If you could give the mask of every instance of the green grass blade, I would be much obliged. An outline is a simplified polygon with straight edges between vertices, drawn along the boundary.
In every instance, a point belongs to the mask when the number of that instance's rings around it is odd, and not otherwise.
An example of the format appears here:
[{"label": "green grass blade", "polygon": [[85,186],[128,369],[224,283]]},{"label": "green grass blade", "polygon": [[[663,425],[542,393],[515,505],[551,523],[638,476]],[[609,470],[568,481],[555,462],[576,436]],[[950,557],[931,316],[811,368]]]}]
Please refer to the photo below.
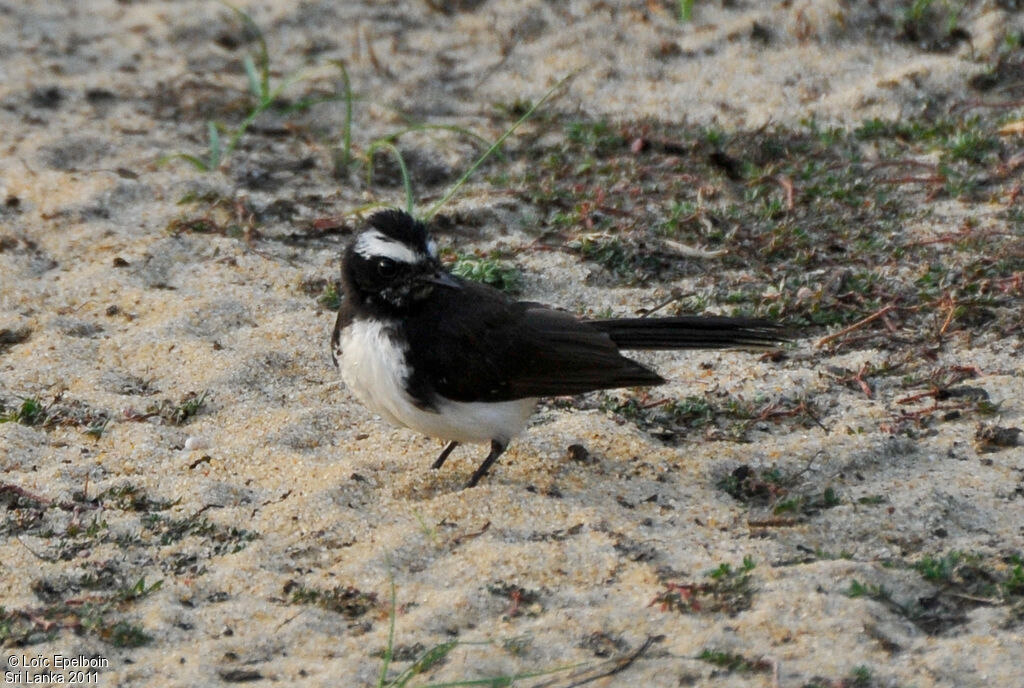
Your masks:
[{"label": "green grass blade", "polygon": [[691,19],[693,10],[694,0],[678,0],[679,20],[682,22],[689,22]]},{"label": "green grass blade", "polygon": [[345,101],[345,118],[342,133],[342,153],[340,161],[336,159],[335,164],[335,175],[343,174],[347,171],[351,161],[353,106],[353,96],[350,77],[345,64],[343,60],[334,60],[333,62],[338,68],[341,73],[343,93],[342,94]]},{"label": "green grass blade", "polygon": [[532,116],[535,111],[549,100],[575,73],[574,71],[562,79],[549,89],[539,101],[534,104],[477,159],[455,183],[438,202],[433,205],[423,216],[423,220],[429,220],[449,201],[483,163],[503,145],[504,141]]},{"label": "green grass blade", "polygon": [[268,108],[271,102],[260,105],[253,109],[232,133],[224,152],[224,157],[230,155],[236,148],[241,138],[256,119]]},{"label": "green grass blade", "polygon": [[459,645],[459,641],[453,640],[435,646],[425,651],[407,668],[401,674],[388,684],[388,687],[401,688],[415,676],[424,673],[443,660],[453,649]]},{"label": "green grass blade", "polygon": [[275,101],[276,101],[285,90],[294,84],[309,78],[309,72],[305,70],[297,70],[283,79],[276,88],[269,92],[267,101],[264,108],[268,107]]},{"label": "green grass blade", "polygon": [[255,64],[251,55],[246,55],[243,62],[248,82],[249,89],[253,96],[262,102],[264,94],[262,94],[260,77],[257,73]]},{"label": "green grass blade", "polygon": [[231,10],[240,20],[247,31],[256,37],[258,48],[256,64],[259,69],[259,89],[255,94],[263,102],[270,91],[269,54],[266,42],[262,32],[249,14],[243,10],[223,0],[217,0],[221,4]]},{"label": "green grass blade", "polygon": [[208,136],[208,169],[213,170],[219,167],[223,159],[223,153],[221,141],[218,128],[215,122],[211,120],[207,122]]},{"label": "green grass blade", "polygon": [[285,79],[268,95],[267,99],[261,102],[253,109],[232,133],[227,145],[223,150],[221,161],[231,154],[237,146],[241,138],[257,118],[274,104],[284,90],[293,84],[306,78],[306,74],[302,72],[296,72]]},{"label": "green grass blade", "polygon": [[403,157],[398,149],[392,144],[386,141],[376,140],[370,146],[367,153],[367,184],[372,184],[373,162],[373,156],[376,151],[380,149],[385,149],[391,152],[394,156],[400,168],[406,199],[406,211],[411,214],[413,211],[414,201],[410,178],[406,164]]},{"label": "green grass blade", "polygon": [[157,159],[156,164],[160,166],[164,165],[173,160],[180,159],[192,164],[198,170],[204,172],[210,172],[208,164],[197,156],[185,153],[174,153],[161,156]]}]

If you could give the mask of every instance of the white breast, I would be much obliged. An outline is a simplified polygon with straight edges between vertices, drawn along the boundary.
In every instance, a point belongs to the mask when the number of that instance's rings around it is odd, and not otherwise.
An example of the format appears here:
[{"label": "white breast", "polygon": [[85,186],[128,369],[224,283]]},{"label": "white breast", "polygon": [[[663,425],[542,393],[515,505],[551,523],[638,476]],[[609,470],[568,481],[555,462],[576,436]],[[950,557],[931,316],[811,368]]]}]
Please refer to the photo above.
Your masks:
[{"label": "white breast", "polygon": [[537,403],[535,398],[496,402],[460,402],[440,399],[435,402],[436,411],[418,408],[404,389],[409,374],[405,348],[397,344],[388,333],[390,323],[355,320],[341,331],[340,350],[335,352],[345,383],[363,404],[392,424],[410,428],[428,436],[468,443],[496,440],[506,443],[524,428]]}]

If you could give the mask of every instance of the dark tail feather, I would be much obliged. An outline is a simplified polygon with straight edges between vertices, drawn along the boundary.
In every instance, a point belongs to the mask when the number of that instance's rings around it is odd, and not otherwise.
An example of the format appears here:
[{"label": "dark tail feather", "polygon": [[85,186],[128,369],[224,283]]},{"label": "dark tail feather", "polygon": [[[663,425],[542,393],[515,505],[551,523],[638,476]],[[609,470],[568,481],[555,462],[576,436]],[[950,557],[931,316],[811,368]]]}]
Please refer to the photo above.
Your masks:
[{"label": "dark tail feather", "polygon": [[632,318],[585,321],[591,326],[606,333],[621,349],[648,350],[743,348],[770,348],[778,345],[788,339],[784,329],[778,325],[763,319],[740,317],[708,316],[682,316],[655,318]]}]

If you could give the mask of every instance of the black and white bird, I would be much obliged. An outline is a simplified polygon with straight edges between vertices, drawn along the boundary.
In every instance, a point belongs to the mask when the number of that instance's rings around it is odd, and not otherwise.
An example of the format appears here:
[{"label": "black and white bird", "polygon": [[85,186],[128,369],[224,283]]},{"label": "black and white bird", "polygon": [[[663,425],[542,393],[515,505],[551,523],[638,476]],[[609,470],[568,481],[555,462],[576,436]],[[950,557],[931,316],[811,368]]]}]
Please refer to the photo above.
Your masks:
[{"label": "black and white bird", "polygon": [[569,395],[609,388],[656,385],[666,382],[658,373],[622,355],[619,350],[712,349],[734,347],[766,348],[784,339],[779,326],[761,319],[706,316],[586,320],[538,303],[514,300],[497,289],[452,275],[439,262],[436,246],[424,224],[401,210],[383,210],[368,217],[368,225],[345,250],[342,267],[343,300],[332,336],[332,357],[349,389],[364,405],[391,423],[449,442],[431,467],[440,468],[457,444],[490,442],[490,452],[466,485],[475,486],[505,450],[510,440],[524,429],[540,397]]}]

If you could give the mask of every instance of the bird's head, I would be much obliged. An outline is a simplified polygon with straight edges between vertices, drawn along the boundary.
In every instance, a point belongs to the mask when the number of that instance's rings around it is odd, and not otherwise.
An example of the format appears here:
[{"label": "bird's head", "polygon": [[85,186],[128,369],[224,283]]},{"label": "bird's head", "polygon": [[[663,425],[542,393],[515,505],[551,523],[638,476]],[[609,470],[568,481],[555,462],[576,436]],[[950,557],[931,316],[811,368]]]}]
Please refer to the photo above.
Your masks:
[{"label": "bird's head", "polygon": [[359,233],[345,252],[342,268],[342,284],[346,295],[357,303],[383,314],[399,314],[430,295],[437,288],[460,288],[460,282],[444,269],[438,259],[436,245],[423,224],[404,211],[390,209],[377,212],[368,218],[366,229]]}]

